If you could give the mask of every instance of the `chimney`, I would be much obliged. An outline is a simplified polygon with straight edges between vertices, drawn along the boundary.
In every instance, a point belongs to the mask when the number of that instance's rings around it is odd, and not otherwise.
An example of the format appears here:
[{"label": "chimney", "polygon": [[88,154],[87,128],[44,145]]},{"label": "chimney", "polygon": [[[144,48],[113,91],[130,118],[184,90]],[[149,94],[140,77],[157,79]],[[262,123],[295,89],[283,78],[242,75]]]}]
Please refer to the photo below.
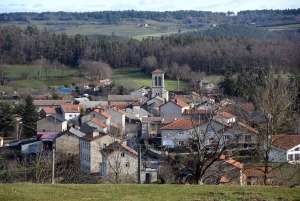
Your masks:
[{"label": "chimney", "polygon": [[96,129],[92,131],[94,132],[92,133],[93,137],[95,137],[99,135],[99,131]]}]

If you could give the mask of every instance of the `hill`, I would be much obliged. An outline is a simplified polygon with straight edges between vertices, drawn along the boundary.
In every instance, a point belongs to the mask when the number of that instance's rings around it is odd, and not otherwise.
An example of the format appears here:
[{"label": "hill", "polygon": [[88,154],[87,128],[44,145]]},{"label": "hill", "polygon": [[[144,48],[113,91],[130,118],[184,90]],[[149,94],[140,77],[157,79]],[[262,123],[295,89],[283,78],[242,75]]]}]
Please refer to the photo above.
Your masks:
[{"label": "hill", "polygon": [[164,201],[171,200],[205,200],[209,201],[216,200],[277,200],[295,201],[299,199],[300,188],[275,187],[261,186],[205,186],[183,185],[158,185],[153,184],[133,185],[100,185],[86,184],[74,185],[60,184],[58,185],[44,184],[19,183],[21,184],[0,184],[0,192],[1,200],[21,200],[25,201],[30,200],[62,200],[66,201],[71,200],[125,200],[160,200]]}]

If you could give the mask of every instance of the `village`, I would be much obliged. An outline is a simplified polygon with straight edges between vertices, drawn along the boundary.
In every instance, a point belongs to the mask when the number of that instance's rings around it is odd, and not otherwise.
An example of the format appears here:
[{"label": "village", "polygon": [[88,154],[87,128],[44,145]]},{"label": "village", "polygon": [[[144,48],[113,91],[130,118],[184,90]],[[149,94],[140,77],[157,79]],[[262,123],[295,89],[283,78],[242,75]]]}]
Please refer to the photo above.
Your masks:
[{"label": "village", "polygon": [[[49,100],[46,95],[36,95],[33,102],[39,114],[39,119],[36,123],[36,136],[25,140],[18,138],[14,141],[4,144],[1,136],[1,149],[18,149],[22,155],[38,156],[47,158],[52,164],[52,183],[62,181],[64,176],[56,177],[56,168],[64,161],[72,161],[78,159],[78,167],[83,174],[97,177],[101,183],[190,183],[224,185],[290,185],[286,182],[280,183],[276,177],[276,171],[271,165],[266,168],[265,163],[255,165],[259,160],[260,150],[268,148],[268,163],[278,163],[300,164],[300,137],[297,133],[290,135],[278,133],[269,144],[264,142],[264,136],[257,128],[268,121],[260,113],[256,111],[252,103],[239,101],[228,98],[219,99],[214,92],[215,87],[210,81],[203,78],[198,83],[199,90],[183,93],[171,93],[164,88],[164,71],[157,69],[152,72],[152,86],[140,88],[129,95],[109,95],[105,101],[90,101],[85,90],[91,88],[86,84],[82,84],[83,94],[75,97],[71,100]],[[110,84],[110,79],[99,81],[98,86],[105,86]],[[20,131],[26,125],[19,119],[17,125]],[[199,172],[196,164],[201,164]]]}]

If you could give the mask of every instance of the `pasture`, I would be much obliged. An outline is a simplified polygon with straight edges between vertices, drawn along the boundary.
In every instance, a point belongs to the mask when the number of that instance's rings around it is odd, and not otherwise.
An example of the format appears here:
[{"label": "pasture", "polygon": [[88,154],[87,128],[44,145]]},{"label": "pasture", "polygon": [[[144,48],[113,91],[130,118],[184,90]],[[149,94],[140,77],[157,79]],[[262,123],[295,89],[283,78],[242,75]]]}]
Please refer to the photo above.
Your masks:
[{"label": "pasture", "polygon": [[292,201],[300,201],[300,187],[290,188],[286,187],[252,186],[205,186],[187,185],[145,184],[139,185],[135,184],[119,185],[91,184],[43,184],[21,183],[17,183],[15,184],[0,184],[0,196],[2,201],[19,200],[27,201],[36,200],[61,200],[65,201],[82,200],[127,200],[141,200],[145,201],[150,200],[164,201],[201,200],[208,201],[221,200],[243,200],[248,201],[252,200],[263,201],[279,200]]}]

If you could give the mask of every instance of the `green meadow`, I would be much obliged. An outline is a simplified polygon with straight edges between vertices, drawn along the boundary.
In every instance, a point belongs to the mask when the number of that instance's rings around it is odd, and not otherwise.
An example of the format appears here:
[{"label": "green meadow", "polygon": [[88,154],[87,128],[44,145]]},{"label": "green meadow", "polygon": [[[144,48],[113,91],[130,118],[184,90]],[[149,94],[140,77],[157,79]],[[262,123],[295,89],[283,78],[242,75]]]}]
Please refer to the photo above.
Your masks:
[{"label": "green meadow", "polygon": [[24,201],[41,200],[53,200],[57,201],[61,200],[65,201],[82,200],[102,200],[131,201],[153,201],[181,201],[189,200],[198,201],[202,200],[207,201],[236,201],[250,201],[254,200],[259,201],[270,201],[274,200],[291,201],[300,201],[300,188],[298,187],[293,188],[283,187],[255,186],[216,186],[182,185],[147,184],[143,184],[139,185],[135,184],[120,185],[90,184],[46,184],[18,183],[16,184],[0,184],[0,196],[2,201],[20,200]]}]

